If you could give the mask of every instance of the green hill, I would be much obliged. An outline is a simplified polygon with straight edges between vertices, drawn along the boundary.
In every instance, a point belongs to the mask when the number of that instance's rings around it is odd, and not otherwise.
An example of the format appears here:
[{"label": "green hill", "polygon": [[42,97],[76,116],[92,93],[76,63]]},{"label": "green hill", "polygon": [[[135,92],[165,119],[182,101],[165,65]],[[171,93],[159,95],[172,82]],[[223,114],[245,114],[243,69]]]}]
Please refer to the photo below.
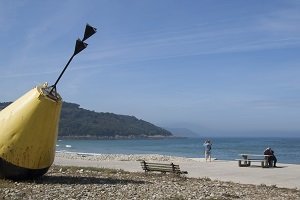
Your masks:
[{"label": "green hill", "polygon": [[[59,137],[70,138],[84,138],[103,139],[134,138],[162,137],[172,136],[172,133],[162,128],[156,126],[150,123],[143,120],[140,120],[133,116],[121,115],[110,113],[100,113],[92,111],[87,110],[82,108],[77,104],[64,102],[62,108],[60,121],[59,128]],[[6,107],[11,102],[0,103],[0,110]]]}]

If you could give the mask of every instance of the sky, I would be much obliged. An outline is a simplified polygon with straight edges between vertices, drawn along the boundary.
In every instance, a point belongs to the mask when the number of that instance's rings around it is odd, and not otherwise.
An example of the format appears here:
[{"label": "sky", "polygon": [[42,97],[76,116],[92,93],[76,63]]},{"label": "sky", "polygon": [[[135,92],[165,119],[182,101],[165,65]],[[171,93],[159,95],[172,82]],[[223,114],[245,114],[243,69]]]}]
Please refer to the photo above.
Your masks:
[{"label": "sky", "polygon": [[79,104],[83,108],[99,112],[107,112],[133,116],[165,128],[186,128],[200,135],[219,136],[242,136],[289,137],[300,136],[300,2],[292,0],[255,0],[251,1],[237,0],[226,1],[216,0],[97,0],[82,1],[78,0],[61,1],[57,0],[45,1],[26,0],[22,1],[0,1],[0,36],[1,40],[0,55],[0,102],[14,101],[32,88],[45,82],[53,84],[73,53],[76,39],[83,37],[86,22],[97,28],[97,33],[87,40],[88,47],[74,58],[57,86],[58,91],[65,101]]}]

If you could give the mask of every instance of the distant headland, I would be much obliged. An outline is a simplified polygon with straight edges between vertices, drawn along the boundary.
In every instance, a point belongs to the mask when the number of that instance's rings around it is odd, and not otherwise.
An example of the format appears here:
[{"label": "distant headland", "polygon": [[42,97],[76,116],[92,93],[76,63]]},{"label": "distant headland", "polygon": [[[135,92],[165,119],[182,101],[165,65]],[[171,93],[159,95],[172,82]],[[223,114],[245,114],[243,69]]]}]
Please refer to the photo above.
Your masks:
[{"label": "distant headland", "polygon": [[[64,102],[62,108],[59,129],[58,138],[79,139],[136,139],[173,137],[171,132],[163,128],[154,125],[150,123],[132,116],[114,114],[112,113],[95,112],[80,107],[80,105],[73,103]],[[4,102],[0,104],[0,111],[11,103],[12,102]]]}]

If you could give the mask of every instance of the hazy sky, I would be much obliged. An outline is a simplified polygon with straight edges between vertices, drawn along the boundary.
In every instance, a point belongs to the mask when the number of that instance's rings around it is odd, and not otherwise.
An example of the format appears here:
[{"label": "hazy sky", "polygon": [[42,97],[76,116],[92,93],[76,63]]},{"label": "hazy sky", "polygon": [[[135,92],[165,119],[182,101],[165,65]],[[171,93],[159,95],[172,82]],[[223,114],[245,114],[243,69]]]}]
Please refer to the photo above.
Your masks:
[{"label": "hazy sky", "polygon": [[75,57],[58,85],[58,90],[65,101],[77,103],[82,107],[99,112],[110,112],[118,114],[131,115],[163,127],[187,128],[201,134],[254,136],[256,133],[264,136],[300,136],[300,1],[280,0],[251,1],[237,0],[209,0],[162,0],[113,0],[25,1],[0,1],[0,36],[1,40],[0,57],[0,92],[0,101],[14,101],[36,85],[46,82],[53,84],[73,52],[76,39],[82,38],[86,22],[98,28],[97,34],[87,40],[89,47]]}]

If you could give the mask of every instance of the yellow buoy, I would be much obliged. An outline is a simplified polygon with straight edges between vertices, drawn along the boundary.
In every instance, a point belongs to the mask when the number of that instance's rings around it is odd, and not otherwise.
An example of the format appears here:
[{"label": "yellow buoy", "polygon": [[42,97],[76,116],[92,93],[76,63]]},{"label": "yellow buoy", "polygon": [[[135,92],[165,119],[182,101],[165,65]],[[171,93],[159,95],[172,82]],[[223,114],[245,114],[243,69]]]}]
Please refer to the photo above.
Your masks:
[{"label": "yellow buoy", "polygon": [[54,160],[56,143],[58,132],[58,127],[62,103],[62,100],[56,89],[57,84],[61,78],[74,56],[86,48],[88,44],[83,42],[91,36],[96,33],[96,29],[88,24],[87,23],[83,39],[76,40],[75,51],[60,74],[56,81],[52,86],[48,87],[48,84],[36,87],[25,94],[0,112],[0,178],[19,179],[26,179],[38,177],[46,173]]},{"label": "yellow buoy", "polygon": [[62,102],[61,98],[56,92],[56,96],[49,95],[49,88],[45,84],[42,86],[37,86],[25,94],[0,112],[0,177],[4,178],[19,179],[23,179],[32,178],[43,175],[53,163],[55,155],[55,150],[58,131],[58,126]]}]

